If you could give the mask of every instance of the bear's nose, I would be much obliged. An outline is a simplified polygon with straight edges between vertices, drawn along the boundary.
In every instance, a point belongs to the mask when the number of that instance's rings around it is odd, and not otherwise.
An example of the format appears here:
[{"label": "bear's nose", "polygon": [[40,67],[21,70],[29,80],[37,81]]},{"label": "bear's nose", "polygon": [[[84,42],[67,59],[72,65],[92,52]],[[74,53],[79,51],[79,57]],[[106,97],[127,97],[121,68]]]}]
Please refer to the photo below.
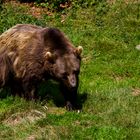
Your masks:
[{"label": "bear's nose", "polygon": [[69,83],[71,88],[75,88],[76,86],[76,79],[75,75],[72,75],[68,76]]}]

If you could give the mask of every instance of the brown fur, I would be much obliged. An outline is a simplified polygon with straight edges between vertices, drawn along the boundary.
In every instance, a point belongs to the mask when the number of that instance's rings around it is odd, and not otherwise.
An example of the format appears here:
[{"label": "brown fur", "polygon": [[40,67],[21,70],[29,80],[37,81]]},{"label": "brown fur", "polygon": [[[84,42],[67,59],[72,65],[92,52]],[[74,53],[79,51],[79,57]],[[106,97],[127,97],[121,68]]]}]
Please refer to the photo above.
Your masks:
[{"label": "brown fur", "polygon": [[[70,42],[60,30],[53,28],[43,28],[38,26],[27,24],[19,24],[4,32],[0,37],[0,87],[3,87],[9,80],[13,83],[10,85],[15,92],[22,92],[23,95],[28,98],[34,98],[36,90],[37,83],[41,80],[45,78],[46,80],[50,78],[57,79],[60,83],[61,87],[67,90],[64,92],[68,92],[64,95],[67,101],[68,99],[66,94],[70,94],[68,93],[74,90],[71,89],[73,85],[77,92],[78,84],[78,76],[79,72],[80,68],[80,57],[78,49],[74,48]],[[17,83],[20,89],[15,88]],[[78,72],[76,75],[74,72]],[[63,75],[66,74],[66,78],[65,75]]]}]

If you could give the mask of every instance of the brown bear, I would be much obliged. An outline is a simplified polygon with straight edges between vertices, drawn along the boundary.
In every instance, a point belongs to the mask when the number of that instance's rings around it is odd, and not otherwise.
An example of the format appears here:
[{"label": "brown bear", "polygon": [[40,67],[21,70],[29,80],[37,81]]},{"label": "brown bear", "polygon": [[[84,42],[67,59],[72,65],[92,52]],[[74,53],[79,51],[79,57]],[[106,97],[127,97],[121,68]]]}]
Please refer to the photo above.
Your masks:
[{"label": "brown bear", "polygon": [[39,82],[43,80],[54,79],[60,83],[60,89],[66,101],[66,108],[69,110],[73,109],[76,106],[77,90],[79,82],[78,77],[80,71],[80,67],[82,47],[80,46],[75,48],[65,35],[59,29],[53,28],[45,28],[34,25],[26,24],[19,24],[4,32],[0,37],[0,87],[6,86],[10,86],[13,94],[17,94],[24,97],[28,99],[32,99],[37,97],[37,86]]}]

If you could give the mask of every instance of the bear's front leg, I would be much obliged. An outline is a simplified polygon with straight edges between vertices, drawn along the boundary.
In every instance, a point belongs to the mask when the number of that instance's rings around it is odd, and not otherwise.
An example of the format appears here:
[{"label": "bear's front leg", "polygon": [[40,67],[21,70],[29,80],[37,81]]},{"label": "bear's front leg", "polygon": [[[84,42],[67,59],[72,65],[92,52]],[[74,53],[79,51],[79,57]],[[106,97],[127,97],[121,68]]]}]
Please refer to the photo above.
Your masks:
[{"label": "bear's front leg", "polygon": [[77,105],[77,88],[71,89],[68,88],[62,85],[60,86],[61,88],[60,89],[64,97],[66,104],[66,108],[68,111],[72,111],[72,110],[76,109]]},{"label": "bear's front leg", "polygon": [[26,81],[26,79],[23,83],[23,84],[24,98],[28,100],[36,100],[37,98],[37,86],[32,83],[31,81]]}]

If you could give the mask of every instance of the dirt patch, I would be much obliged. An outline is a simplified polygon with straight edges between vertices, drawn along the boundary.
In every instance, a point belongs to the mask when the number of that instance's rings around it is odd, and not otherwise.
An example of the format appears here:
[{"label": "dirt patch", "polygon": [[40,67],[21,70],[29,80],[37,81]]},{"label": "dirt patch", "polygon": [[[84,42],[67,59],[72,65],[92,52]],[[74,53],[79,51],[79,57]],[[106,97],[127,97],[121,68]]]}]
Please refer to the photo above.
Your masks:
[{"label": "dirt patch", "polygon": [[47,9],[49,8],[45,8],[40,6],[36,6],[35,3],[31,2],[32,3],[21,3],[17,1],[13,1],[15,0],[11,1],[7,1],[6,0],[5,5],[10,4],[14,6],[12,7],[19,7],[17,6],[22,7],[20,6],[26,7],[26,14],[28,14],[34,16],[36,18],[41,18],[43,14],[45,14],[49,16],[52,16],[54,14],[52,12]]},{"label": "dirt patch", "polygon": [[132,95],[135,96],[140,96],[140,88],[136,88],[132,90]]},{"label": "dirt patch", "polygon": [[3,121],[3,123],[8,125],[13,126],[18,125],[25,122],[33,122],[41,118],[45,118],[46,117],[46,113],[44,112],[43,112],[36,110],[30,110],[30,112],[22,112],[14,114],[13,113],[10,117]]},{"label": "dirt patch", "polygon": [[48,10],[47,8],[37,7],[35,5],[23,4],[26,5],[28,8],[28,14],[30,14],[35,17],[37,18],[41,18],[43,14],[45,14],[49,16],[53,16],[53,13]]},{"label": "dirt patch", "polygon": [[28,122],[32,123],[36,121],[37,120],[47,117],[47,114],[58,114],[56,115],[64,114],[66,111],[66,109],[62,108],[53,107],[49,107],[49,108],[45,106],[43,106],[40,110],[36,110],[34,109],[23,112],[14,113],[4,120],[3,119],[3,123],[7,125],[14,126],[19,125],[23,123]]}]

